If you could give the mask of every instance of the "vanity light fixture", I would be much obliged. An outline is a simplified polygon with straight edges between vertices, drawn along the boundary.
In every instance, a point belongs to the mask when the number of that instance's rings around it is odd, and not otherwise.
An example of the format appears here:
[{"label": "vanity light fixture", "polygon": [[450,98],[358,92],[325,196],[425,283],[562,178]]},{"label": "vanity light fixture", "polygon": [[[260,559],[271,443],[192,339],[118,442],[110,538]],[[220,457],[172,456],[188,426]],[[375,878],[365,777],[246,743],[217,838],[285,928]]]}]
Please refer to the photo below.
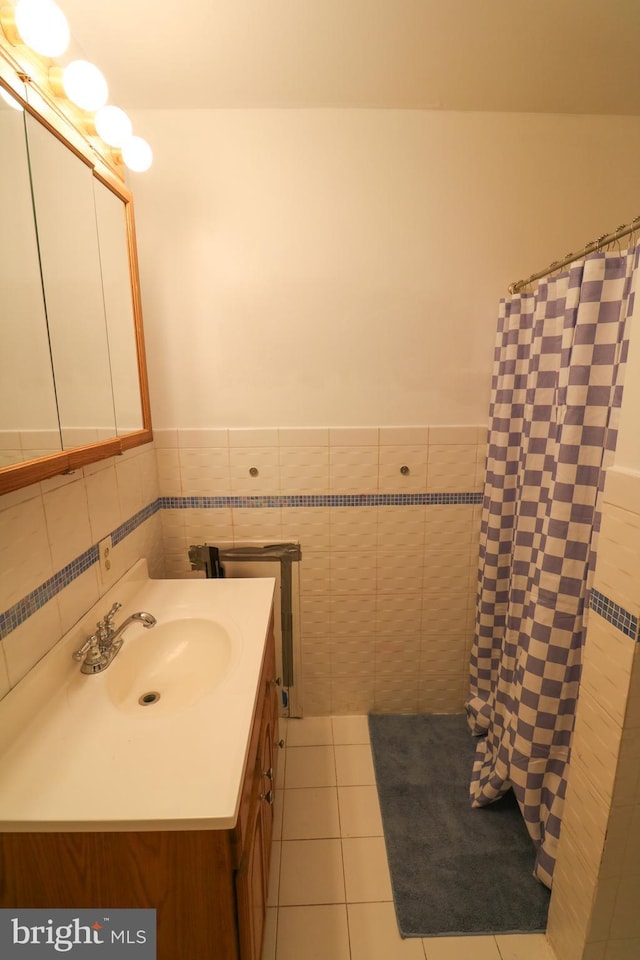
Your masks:
[{"label": "vanity light fixture", "polygon": [[23,112],[24,109],[21,104],[8,93],[4,88],[0,86],[0,98],[10,107],[18,111]]},{"label": "vanity light fixture", "polygon": [[53,0],[19,0],[14,8],[7,7],[2,9],[2,25],[7,38],[12,44],[23,43],[45,58],[61,56],[67,49],[70,41],[70,31],[65,15]]},{"label": "vanity light fixture", "polygon": [[[55,97],[65,97],[78,108],[95,115],[92,119],[96,132],[108,147],[119,148],[125,165],[133,172],[145,172],[151,165],[153,157],[151,148],[145,140],[132,134],[131,122],[125,112],[114,106],[107,106],[108,90],[106,79],[96,66],[86,60],[74,60],[64,67],[54,64],[42,64],[48,75],[49,90]],[[70,44],[70,29],[64,14],[53,0],[17,0],[14,6],[7,4],[0,6],[0,26],[8,41],[15,46],[25,45],[43,58],[50,60],[64,54]],[[20,111],[21,105],[4,96],[9,105]],[[78,122],[74,115],[72,122]]]},{"label": "vanity light fixture", "polygon": [[65,94],[70,101],[80,108],[90,112],[95,112],[106,104],[108,93],[107,83],[101,71],[93,64],[84,60],[75,60],[68,64],[62,71],[62,86]]},{"label": "vanity light fixture", "polygon": [[132,124],[126,113],[117,106],[105,105],[98,110],[94,120],[97,133],[110,147],[121,147],[132,137]]},{"label": "vanity light fixture", "polygon": [[134,172],[144,172],[149,169],[152,163],[153,156],[151,148],[147,142],[142,138],[138,136],[132,136],[123,145],[121,149],[124,162],[128,169]]}]

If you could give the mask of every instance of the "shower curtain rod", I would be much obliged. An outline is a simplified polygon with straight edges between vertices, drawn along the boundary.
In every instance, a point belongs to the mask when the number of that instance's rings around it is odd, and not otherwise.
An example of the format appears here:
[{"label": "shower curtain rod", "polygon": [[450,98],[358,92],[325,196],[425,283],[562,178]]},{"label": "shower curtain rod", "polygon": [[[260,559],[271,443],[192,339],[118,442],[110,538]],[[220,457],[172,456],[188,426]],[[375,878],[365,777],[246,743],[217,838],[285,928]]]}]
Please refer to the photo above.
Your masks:
[{"label": "shower curtain rod", "polygon": [[545,269],[533,274],[529,277],[513,283],[508,288],[510,294],[518,293],[527,285],[537,280],[545,277],[567,265],[589,254],[602,249],[612,243],[640,229],[640,215],[629,224],[620,225],[613,233],[604,235],[589,243],[579,251],[575,253],[569,253],[563,258],[552,263]]}]

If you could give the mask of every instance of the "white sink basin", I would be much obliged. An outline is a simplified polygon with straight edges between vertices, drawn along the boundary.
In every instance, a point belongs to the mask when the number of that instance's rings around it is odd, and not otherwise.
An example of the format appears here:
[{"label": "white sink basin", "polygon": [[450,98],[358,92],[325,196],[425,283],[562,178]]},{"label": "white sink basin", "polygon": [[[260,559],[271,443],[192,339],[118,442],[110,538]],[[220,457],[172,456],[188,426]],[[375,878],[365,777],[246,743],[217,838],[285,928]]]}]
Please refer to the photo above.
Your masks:
[{"label": "white sink basin", "polygon": [[[273,578],[202,580],[149,580],[145,561],[139,561],[56,645],[0,703],[0,831],[30,831],[191,830],[234,827],[240,801],[240,793],[265,645],[269,627],[275,582]],[[113,623],[116,627],[134,612],[146,611],[158,621],[149,629],[134,621],[122,632],[123,646],[105,671],[92,675],[83,674],[72,656],[116,600],[123,605]]]},{"label": "white sink basin", "polygon": [[125,630],[123,646],[105,673],[108,694],[116,708],[132,715],[172,713],[195,704],[202,696],[213,691],[227,674],[231,662],[232,640],[228,630],[215,620],[194,617],[166,621],[151,628],[139,631],[129,639]]}]

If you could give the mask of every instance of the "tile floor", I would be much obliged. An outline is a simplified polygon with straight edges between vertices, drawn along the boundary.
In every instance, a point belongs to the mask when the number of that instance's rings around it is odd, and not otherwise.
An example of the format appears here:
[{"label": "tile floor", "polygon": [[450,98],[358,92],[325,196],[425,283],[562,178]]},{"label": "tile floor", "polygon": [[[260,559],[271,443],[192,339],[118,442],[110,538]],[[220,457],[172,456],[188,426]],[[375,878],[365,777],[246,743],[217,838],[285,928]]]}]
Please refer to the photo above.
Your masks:
[{"label": "tile floor", "polygon": [[281,734],[287,743],[278,770],[279,790],[276,797],[274,839],[263,960],[556,960],[543,935],[510,935],[402,940],[397,930],[372,761],[366,717],[325,717],[283,721]]}]

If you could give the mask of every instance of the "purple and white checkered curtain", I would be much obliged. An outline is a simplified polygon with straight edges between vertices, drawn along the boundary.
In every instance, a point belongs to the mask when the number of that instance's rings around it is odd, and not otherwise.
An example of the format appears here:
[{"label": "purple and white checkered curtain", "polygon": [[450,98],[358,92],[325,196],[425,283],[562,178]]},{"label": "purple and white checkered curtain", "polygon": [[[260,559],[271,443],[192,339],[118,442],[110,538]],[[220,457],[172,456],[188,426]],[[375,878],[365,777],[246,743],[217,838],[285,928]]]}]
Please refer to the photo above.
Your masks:
[{"label": "purple and white checkered curtain", "polygon": [[473,734],[479,736],[470,790],[473,807],[488,805],[513,787],[528,829],[537,847],[535,876],[551,887],[561,821],[576,704],[579,690],[584,619],[599,525],[599,500],[605,472],[614,452],[626,354],[625,321],[632,307],[632,288],[640,251],[639,247],[624,253],[597,253],[574,264],[567,273],[541,281],[536,292],[514,296],[501,303],[492,387],[487,472],[483,499],[476,634],[472,650],[468,720]]}]

